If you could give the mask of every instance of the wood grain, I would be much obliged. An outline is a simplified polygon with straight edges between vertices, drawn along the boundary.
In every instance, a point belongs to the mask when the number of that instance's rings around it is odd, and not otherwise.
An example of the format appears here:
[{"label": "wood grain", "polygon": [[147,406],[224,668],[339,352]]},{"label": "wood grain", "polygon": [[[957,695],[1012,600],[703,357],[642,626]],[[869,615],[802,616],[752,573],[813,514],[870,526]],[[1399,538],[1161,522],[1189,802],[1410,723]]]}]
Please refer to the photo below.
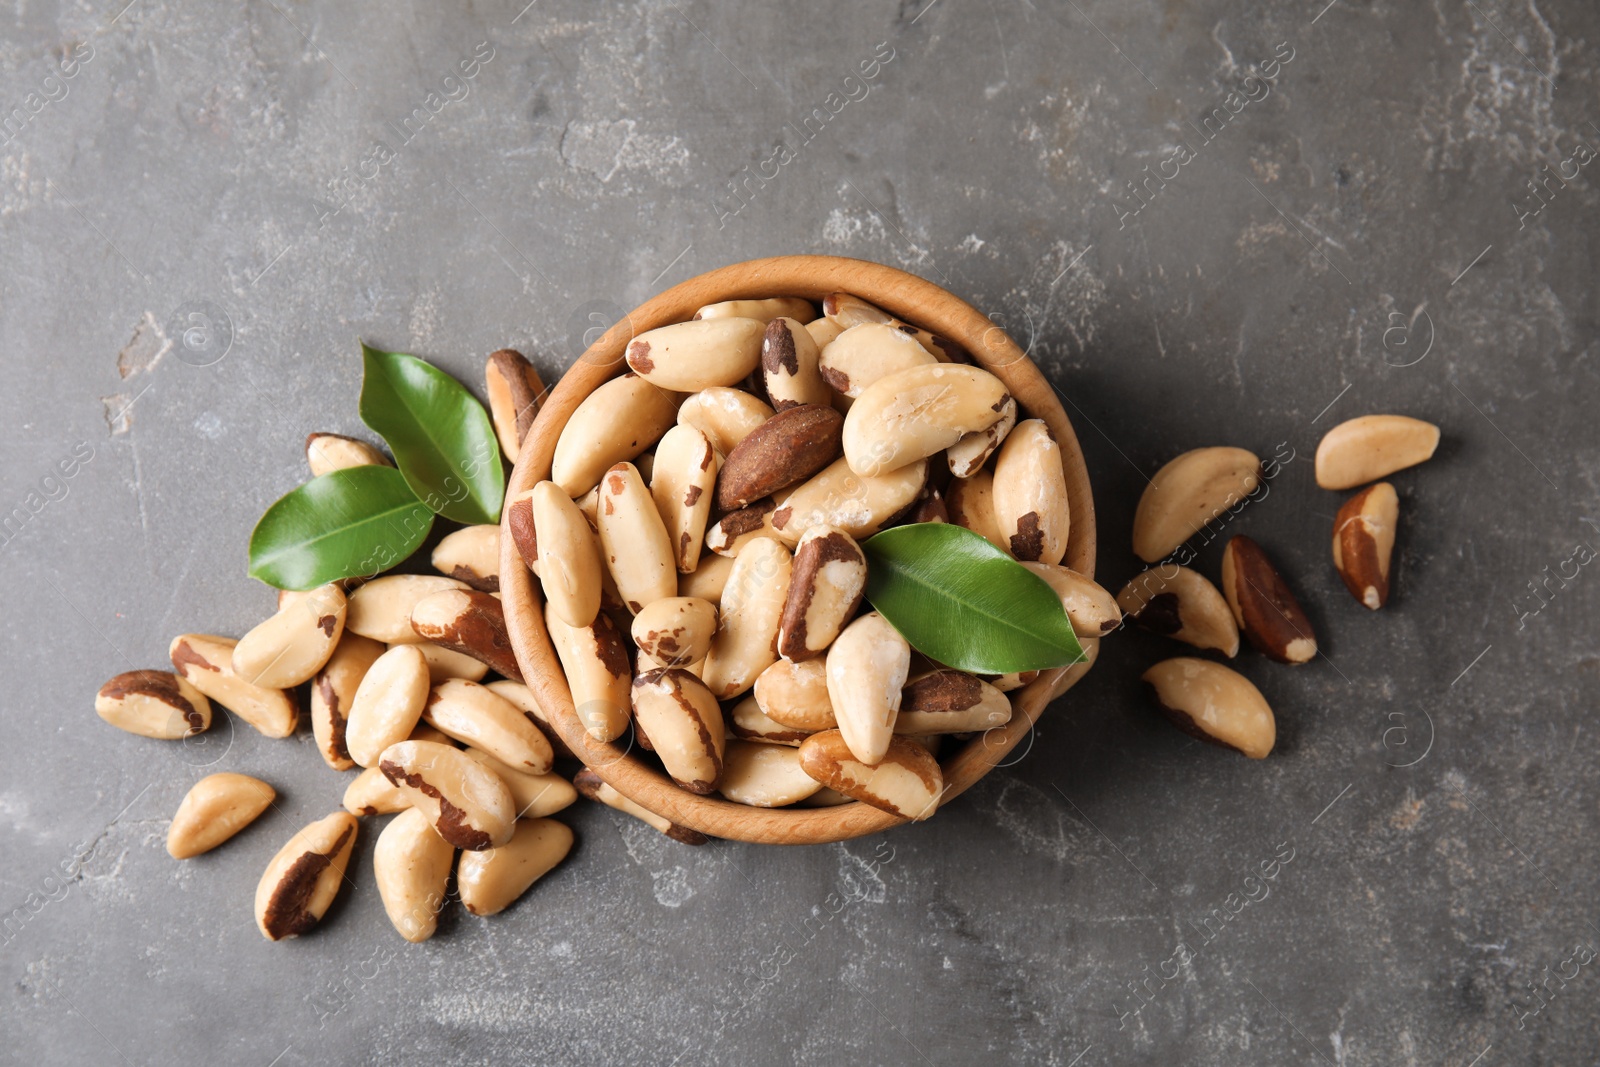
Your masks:
[{"label": "wood grain", "polygon": [[[860,260],[820,256],[783,256],[730,265],[692,278],[652,298],[616,323],[570,368],[548,397],[526,439],[510,480],[508,498],[549,477],[556,440],[577,405],[599,385],[625,370],[624,349],[637,333],[690,318],[701,305],[731,299],[800,296],[819,303],[829,292],[851,292],[901,318],[960,343],[984,366],[1004,381],[1028,417],[1044,418],[1060,446],[1072,518],[1065,564],[1092,578],[1096,543],[1093,499],[1081,447],[1052,386],[1003,330],[971,306],[932,283],[891,267]],[[835,842],[881,831],[905,821],[860,802],[819,809],[760,809],[686,792],[620,746],[592,741],[578,720],[566,682],[544,627],[540,592],[509,536],[502,536],[501,589],[511,642],[526,679],[553,727],[575,754],[618,791],[674,822],[715,837],[771,844],[811,844]],[[985,733],[942,762],[947,801],[971,786],[1025,738],[1046,705],[1077,682],[1093,663],[1047,671],[1011,696],[1015,713],[1007,727]]]}]

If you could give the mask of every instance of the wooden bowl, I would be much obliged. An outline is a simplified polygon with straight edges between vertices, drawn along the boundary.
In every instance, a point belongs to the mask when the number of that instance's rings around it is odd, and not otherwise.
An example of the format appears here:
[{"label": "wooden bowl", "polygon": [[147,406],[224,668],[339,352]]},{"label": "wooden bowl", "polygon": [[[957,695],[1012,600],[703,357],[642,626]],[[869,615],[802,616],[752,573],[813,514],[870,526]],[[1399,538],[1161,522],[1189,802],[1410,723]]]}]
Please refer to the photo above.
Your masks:
[{"label": "wooden bowl", "polygon": [[[508,498],[549,477],[555,443],[576,406],[602,383],[627,370],[623,352],[636,333],[690,319],[700,306],[729,299],[798,296],[819,303],[829,292],[850,292],[901,318],[959,343],[1006,384],[1027,416],[1045,420],[1061,449],[1071,517],[1065,565],[1093,577],[1096,539],[1090,483],[1079,443],[1051,385],[1006,333],[976,309],[934,284],[889,266],[849,258],[797,255],[755,260],[723,267],[682,282],[644,303],[609,329],[562,378],[548,397],[527,437],[509,483]],[[815,844],[844,840],[884,830],[906,821],[858,801],[826,808],[757,808],[686,791],[619,745],[594,741],[579,722],[566,680],[543,622],[541,591],[503,529],[500,592],[517,661],[553,727],[573,753],[621,793],[671,821],[714,837],[772,844]],[[1045,706],[1081,678],[1093,662],[1089,662],[1042,672],[1036,680],[1011,694],[1014,712],[1008,725],[977,737],[942,762],[946,802],[972,785],[1026,737]]]}]

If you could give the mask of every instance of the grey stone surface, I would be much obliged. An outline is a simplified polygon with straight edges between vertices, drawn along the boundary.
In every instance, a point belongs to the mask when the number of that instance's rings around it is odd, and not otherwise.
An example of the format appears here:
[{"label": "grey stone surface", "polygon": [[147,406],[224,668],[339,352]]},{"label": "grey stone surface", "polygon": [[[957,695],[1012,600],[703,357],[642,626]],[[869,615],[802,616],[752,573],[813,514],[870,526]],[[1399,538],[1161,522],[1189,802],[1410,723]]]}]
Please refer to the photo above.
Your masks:
[{"label": "grey stone surface", "polygon": [[[671,0],[605,7],[568,0],[454,5],[70,3],[14,3],[0,37],[1,509],[29,515],[0,545],[5,738],[0,747],[0,1061],[11,1063],[532,1063],[1577,1064],[1597,1061],[1600,933],[1595,701],[1600,682],[1595,570],[1576,561],[1600,541],[1595,170],[1577,159],[1599,144],[1595,7],[1580,0],[1062,1],[760,5]],[[99,682],[132,666],[160,666],[177,631],[242,632],[269,608],[271,593],[244,577],[246,536],[263,508],[303,478],[300,440],[309,429],[357,432],[358,338],[423,355],[472,382],[487,351],[511,343],[556,375],[587,327],[698,271],[759,255],[809,251],[877,258],[946,284],[1012,329],[1068,397],[1095,479],[1105,585],[1131,577],[1130,516],[1145,476],[1181,449],[1222,442],[1295,457],[1233,525],[1264,543],[1307,603],[1327,655],[1299,670],[1239,657],[1280,715],[1279,749],[1262,764],[1196,744],[1158,720],[1137,682],[1145,665],[1183,649],[1144,634],[1117,635],[1091,677],[1050,712],[1027,751],[927,824],[833,848],[681,847],[596,805],[572,809],[576,854],[507,915],[484,922],[451,910],[433,942],[407,947],[389,929],[372,885],[368,829],[344,897],[316,935],[272,946],[252,928],[249,899],[264,862],[295,827],[334,808],[343,786],[311,748],[220,726],[203,747],[148,743],[103,726],[90,709]],[[1394,602],[1371,614],[1347,596],[1327,561],[1330,520],[1342,497],[1315,488],[1310,459],[1321,431],[1347,416],[1388,409],[1438,421],[1445,440],[1434,462],[1396,477],[1404,506]],[[162,849],[166,820],[194,778],[223,767],[261,775],[280,787],[279,809],[216,854],[178,865]],[[1541,211],[1527,185],[1571,160]],[[93,454],[70,479],[40,483],[75,449]],[[1270,883],[1247,881],[1263,861],[1293,850]],[[1283,44],[1273,84],[1245,80]],[[876,78],[850,80],[884,42]],[[1199,562],[1215,576],[1220,538]]]}]

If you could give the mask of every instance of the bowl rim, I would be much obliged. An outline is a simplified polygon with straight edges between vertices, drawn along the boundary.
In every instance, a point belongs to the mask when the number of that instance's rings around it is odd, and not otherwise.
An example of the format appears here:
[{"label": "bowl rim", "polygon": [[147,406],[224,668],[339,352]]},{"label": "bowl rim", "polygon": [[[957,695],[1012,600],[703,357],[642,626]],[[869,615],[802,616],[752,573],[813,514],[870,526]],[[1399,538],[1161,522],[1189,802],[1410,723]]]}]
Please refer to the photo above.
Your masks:
[{"label": "bowl rim", "polygon": [[[1029,417],[1044,419],[1060,447],[1071,518],[1065,564],[1092,579],[1096,552],[1096,525],[1091,488],[1081,447],[1052,384],[1000,326],[969,304],[932,282],[885,264],[845,257],[788,255],[734,263],[687,279],[652,297],[617,321],[577,359],[551,391],[525,438],[506,492],[507,501],[549,476],[556,441],[576,406],[601,384],[627,370],[623,353],[636,333],[692,318],[698,307],[724,300],[800,296],[819,304],[828,293],[845,291],[967,348],[976,363],[1000,377]],[[513,653],[551,728],[584,764],[626,797],[674,823],[714,837],[760,843],[815,844],[840,841],[888,829],[908,820],[856,801],[828,808],[761,808],[688,792],[617,745],[593,741],[579,721],[564,674],[545,628],[540,591],[509,534],[509,515],[502,515],[500,586]],[[1085,640],[1086,662],[1042,672],[1034,681],[1010,694],[1014,710],[1010,722],[969,741],[961,750],[941,761],[945,784],[940,807],[982,778],[1027,736],[1045,707],[1085,675],[1094,662],[1098,641]]]}]

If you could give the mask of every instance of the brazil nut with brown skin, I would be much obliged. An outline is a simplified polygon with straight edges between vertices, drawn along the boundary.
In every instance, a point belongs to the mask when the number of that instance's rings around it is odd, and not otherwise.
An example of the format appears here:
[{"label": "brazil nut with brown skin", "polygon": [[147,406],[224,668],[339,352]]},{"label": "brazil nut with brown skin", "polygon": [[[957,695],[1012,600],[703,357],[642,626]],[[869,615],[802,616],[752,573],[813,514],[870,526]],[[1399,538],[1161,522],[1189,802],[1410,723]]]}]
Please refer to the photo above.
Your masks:
[{"label": "brazil nut with brown skin", "polygon": [[600,610],[603,585],[601,551],[595,532],[579,509],[555,483],[546,481],[537,484],[530,492],[528,507],[530,516],[529,529],[517,542],[526,560],[528,550],[524,542],[535,543],[540,564],[538,574],[547,604],[570,626],[588,626]]},{"label": "brazil nut with brown skin", "polygon": [[497,592],[499,588],[499,549],[500,527],[496,525],[472,525],[455,531],[442,538],[431,554],[431,563],[434,569],[475,589],[485,592]]},{"label": "brazil nut with brown skin", "polygon": [[249,631],[234,647],[231,663],[234,673],[249,683],[273,689],[287,689],[309,680],[329,659],[343,632],[346,614],[346,596],[338,586],[330,583],[313,589],[283,605],[276,613]]},{"label": "brazil nut with brown skin", "polygon": [[518,899],[536,882],[567,857],[575,837],[569,827],[551,818],[534,818],[519,821],[509,841],[489,851],[463,853],[457,872],[457,882],[463,906],[473,915],[486,916],[499,913]]},{"label": "brazil nut with brown skin", "polygon": [[337,895],[342,884],[358,830],[358,821],[350,813],[341,811],[329,815],[297,832],[271,860],[258,884],[255,896],[255,916],[258,928],[268,940],[276,941],[307,933],[321,920]]},{"label": "brazil nut with brown skin", "polygon": [[571,783],[556,773],[534,774],[509,766],[480,749],[469,747],[463,753],[498,776],[511,793],[518,818],[523,819],[543,817],[564,809],[574,803],[577,795]]},{"label": "brazil nut with brown skin", "polygon": [[174,639],[169,648],[169,655],[177,673],[203,695],[228,708],[265,736],[272,738],[285,738],[293,734],[299,719],[299,706],[292,692],[255,685],[235,676],[231,665],[232,655],[237,642],[227,638],[209,635],[185,634]]},{"label": "brazil nut with brown skin", "polygon": [[552,747],[538,727],[511,702],[483,685],[463,680],[451,679],[434,686],[426,699],[423,720],[455,740],[480,748],[501,761],[526,773],[543,775],[551,770],[554,757]]},{"label": "brazil nut with brown skin", "polygon": [[578,792],[587,798],[606,805],[646,823],[667,836],[681,843],[696,846],[706,844],[710,839],[703,833],[675,823],[645,808],[619,792],[591,769],[585,767],[574,776],[573,783]]},{"label": "brazil nut with brown skin", "polygon": [[640,651],[662,666],[688,667],[705,658],[717,629],[718,617],[716,606],[709,601],[692,597],[672,597],[657,601],[644,609],[634,618],[631,633],[634,643]]},{"label": "brazil nut with brown skin", "polygon": [[417,643],[426,639],[417,634],[411,624],[411,613],[416,604],[426,596],[448,589],[468,589],[465,583],[440,575],[394,574],[381,577],[365,583],[348,597],[345,627],[351,632],[388,643]]},{"label": "brazil nut with brown skin", "polygon": [[451,589],[432,594],[418,601],[411,611],[411,626],[418,636],[438,646],[474,658],[502,676],[518,681],[522,680],[521,671],[512,650],[501,601],[493,595],[475,590]]},{"label": "brazil nut with brown skin", "polygon": [[824,653],[855,613],[864,594],[867,574],[865,555],[856,541],[840,528],[819,524],[807,530],[800,539],[795,551],[793,572],[781,619],[778,649],[780,655],[789,660],[801,661]]},{"label": "brazil nut with brown skin", "polygon": [[994,516],[1006,547],[1016,559],[1058,564],[1063,560],[1068,541],[1070,515],[1060,448],[1042,419],[1030,419],[1018,424],[1002,444],[996,457],[992,493]]},{"label": "brazil nut with brown skin", "polygon": [[792,571],[792,560],[788,548],[771,538],[757,538],[740,549],[721,600],[721,624],[706,658],[703,679],[718,700],[734,698],[749,689],[763,670],[777,659],[776,645],[779,626]]},{"label": "brazil nut with brown skin", "polygon": [[632,704],[636,723],[672,779],[689,792],[704,794],[713,792],[721,775],[725,741],[723,716],[716,699],[697,677],[677,667],[646,671],[632,682]]},{"label": "brazil nut with brown skin", "polygon": [[861,760],[839,731],[827,731],[808,738],[799,748],[800,765],[808,775],[822,784],[848,796],[903,818],[919,821],[929,818],[937,808],[944,789],[940,765],[927,748],[907,737],[893,737],[877,761],[870,763]]},{"label": "brazil nut with brown skin", "polygon": [[693,392],[715,386],[734,386],[753,372],[760,363],[761,346],[766,324],[763,320],[729,316],[680,322],[640,333],[629,342],[624,355],[632,371],[661,389],[678,392]]},{"label": "brazil nut with brown skin", "polygon": [[370,465],[392,466],[391,461],[376,447],[360,440],[339,434],[314,432],[307,436],[304,446],[308,467],[314,478],[338,470]]},{"label": "brazil nut with brown skin", "polygon": [[720,465],[718,454],[704,434],[691,426],[679,423],[667,431],[658,444],[650,482],[650,491],[667,533],[677,572],[690,573],[698,566],[710,516]]},{"label": "brazil nut with brown skin", "polygon": [[1219,590],[1205,577],[1187,568],[1171,563],[1153,567],[1130,580],[1117,597],[1120,609],[1140,627],[1202,649],[1214,649],[1231,658],[1238,654],[1240,642],[1239,628],[1227,602]]},{"label": "brazil nut with brown skin", "polygon": [[634,464],[624,462],[612,467],[602,479],[599,503],[599,535],[604,564],[615,580],[619,592],[629,611],[635,614],[653,601],[677,595],[677,570],[673,547],[653,497]]},{"label": "brazil nut with brown skin", "polygon": [[488,356],[485,368],[485,384],[492,423],[505,456],[513,462],[518,458],[522,441],[531,427],[547,392],[535,368],[521,353],[513,349],[500,349]]},{"label": "brazil nut with brown skin", "polygon": [[319,753],[327,764],[335,770],[347,770],[355,765],[349,753],[346,737],[349,713],[361,681],[372,665],[386,650],[382,643],[351,633],[343,635],[332,656],[312,681],[310,692],[310,715],[313,734]]},{"label": "brazil nut with brown skin", "polygon": [[809,478],[839,457],[844,420],[834,408],[824,405],[800,405],[790,407],[774,415],[742,440],[724,459],[717,482],[717,507],[724,511],[732,511]]},{"label": "brazil nut with brown skin", "polygon": [[1183,732],[1204,741],[1226,747],[1254,759],[1266,758],[1275,744],[1275,718],[1264,697],[1248,679],[1219,663],[1192,657],[1179,657],[1158,663],[1145,672],[1142,679],[1150,685],[1158,705],[1169,720]]},{"label": "brazil nut with brown skin", "polygon": [[150,738],[168,740],[184,738],[205,731],[211,725],[212,711],[209,701],[198,689],[183,678],[170,672],[151,670],[134,670],[115,676],[102,686],[96,697],[95,710],[102,719],[122,730]]},{"label": "brazil nut with brown skin", "polygon": [[605,472],[619,462],[631,461],[655,442],[678,417],[675,395],[659,388],[631,372],[602,384],[577,406],[559,435],[552,460],[551,479],[571,498],[579,497],[598,484]]},{"label": "brazil nut with brown skin", "polygon": [[604,613],[598,614],[591,626],[569,627],[548,604],[545,610],[546,627],[563,669],[576,713],[589,735],[597,741],[608,742],[620,737],[627,730],[629,719],[631,667],[624,639],[611,618]]},{"label": "brazil nut with brown skin", "polygon": [[713,387],[696,392],[684,400],[677,413],[677,423],[694,427],[704,434],[719,454],[726,456],[747,436],[774,414],[772,407],[744,390],[730,387]]},{"label": "brazil nut with brown skin", "polygon": [[920,736],[983,731],[1005,725],[1012,716],[1012,705],[1004,693],[970,674],[948,669],[940,669],[911,680],[904,687],[901,705],[895,721],[894,732],[901,735]]},{"label": "brazil nut with brown skin", "polygon": [[454,747],[438,743],[408,740],[390,746],[381,756],[378,765],[384,776],[405,794],[412,807],[422,811],[439,835],[456,847],[472,852],[498,846],[510,838],[516,818],[516,806],[509,790],[495,774]]},{"label": "brazil nut with brown skin", "polygon": [[830,404],[831,400],[830,390],[820,374],[820,347],[814,336],[795,318],[779,317],[768,322],[762,348],[762,368],[765,387],[776,411],[800,405]]},{"label": "brazil nut with brown skin", "polygon": [[1256,649],[1277,662],[1294,665],[1309,662],[1317,654],[1317,642],[1309,620],[1293,593],[1259,545],[1241,534],[1231,539],[1223,553],[1221,588],[1242,634]]}]

